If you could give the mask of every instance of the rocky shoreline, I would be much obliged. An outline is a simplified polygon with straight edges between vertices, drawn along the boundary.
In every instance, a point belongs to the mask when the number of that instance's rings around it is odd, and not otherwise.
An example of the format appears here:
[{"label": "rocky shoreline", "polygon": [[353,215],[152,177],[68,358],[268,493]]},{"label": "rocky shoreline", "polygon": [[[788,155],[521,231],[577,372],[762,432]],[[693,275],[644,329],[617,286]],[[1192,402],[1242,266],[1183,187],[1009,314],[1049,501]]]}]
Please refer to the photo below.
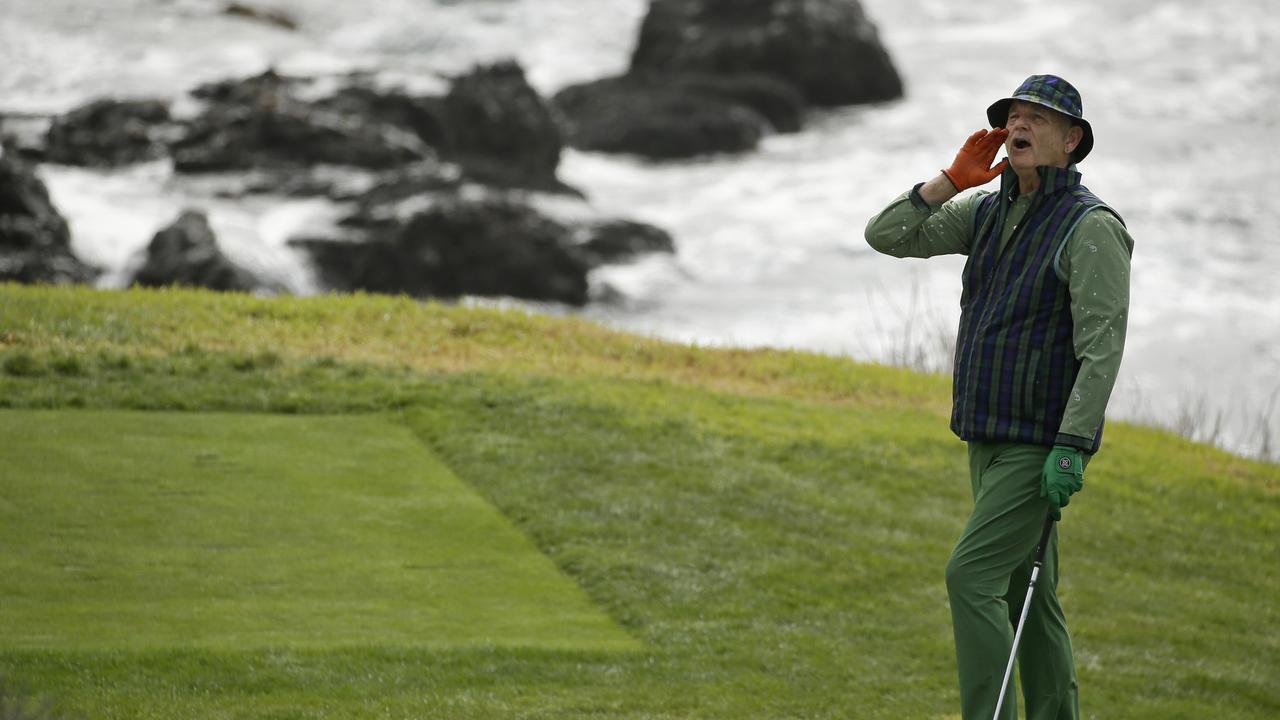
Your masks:
[{"label": "rocky shoreline", "polygon": [[[808,108],[889,100],[902,94],[901,82],[857,0],[651,0],[627,74],[566,88],[546,99],[533,89],[515,61],[484,65],[454,78],[444,96],[418,96],[378,86],[364,75],[322,79],[284,76],[275,72],[203,85],[189,93],[198,111],[179,117],[173,99],[99,99],[51,120],[47,130],[34,139],[6,135],[0,163],[0,279],[32,283],[87,283],[100,273],[72,253],[68,228],[37,174],[40,162],[111,169],[165,159],[178,175],[230,174],[244,178],[234,193],[327,197],[345,210],[331,235],[293,238],[288,243],[308,256],[325,290],[405,293],[416,297],[503,296],[581,305],[589,301],[587,275],[594,267],[677,250],[668,232],[633,219],[597,217],[587,210],[570,218],[548,216],[530,197],[549,194],[584,204],[591,189],[569,187],[556,174],[564,147],[639,155],[656,160],[752,150],[765,133],[799,131]],[[281,288],[236,265],[221,252],[203,210],[194,206],[154,236],[131,281],[143,285],[192,285],[224,290],[278,293]],[[373,179],[362,188],[343,181],[342,169],[357,169]]]}]

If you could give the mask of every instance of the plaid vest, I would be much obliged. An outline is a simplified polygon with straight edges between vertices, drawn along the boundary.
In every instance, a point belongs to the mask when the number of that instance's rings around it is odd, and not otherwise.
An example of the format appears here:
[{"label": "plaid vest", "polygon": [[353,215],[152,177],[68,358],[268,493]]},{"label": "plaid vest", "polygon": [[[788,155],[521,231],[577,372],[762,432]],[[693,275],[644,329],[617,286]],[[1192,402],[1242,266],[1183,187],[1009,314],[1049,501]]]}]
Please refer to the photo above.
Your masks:
[{"label": "plaid vest", "polygon": [[[965,441],[1007,441],[1053,446],[1080,367],[1073,348],[1073,327],[1067,278],[1058,276],[1057,261],[1075,227],[1088,212],[1098,208],[1111,209],[1079,183],[1081,174],[1073,168],[1040,167],[1041,185],[1026,214],[1002,251],[999,242],[1009,203],[1004,201],[1017,186],[1017,175],[1009,168],[1002,177],[1000,191],[983,197],[976,207],[972,245],[963,273],[962,308],[954,363],[952,431]],[[1097,452],[1103,434],[1099,426],[1091,452]]]}]

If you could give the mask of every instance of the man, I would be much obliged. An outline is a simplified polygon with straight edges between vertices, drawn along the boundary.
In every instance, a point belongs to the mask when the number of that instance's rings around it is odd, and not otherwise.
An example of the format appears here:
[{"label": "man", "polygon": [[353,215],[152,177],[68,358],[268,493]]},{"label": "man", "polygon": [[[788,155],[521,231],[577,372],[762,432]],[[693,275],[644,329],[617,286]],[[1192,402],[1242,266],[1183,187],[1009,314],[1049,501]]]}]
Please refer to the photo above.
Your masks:
[{"label": "man", "polygon": [[[1101,445],[1104,413],[1119,368],[1125,336],[1132,240],[1118,215],[1082,185],[1077,167],[1095,143],[1076,88],[1057,76],[1036,75],[987,109],[991,130],[979,130],[966,141],[950,167],[901,196],[868,223],[865,237],[875,250],[898,257],[966,254],[954,371],[951,429],[967,443],[974,508],[947,565],[946,578],[953,621],[964,720],[991,720],[1028,584],[1035,547],[1047,512],[1059,519],[1072,494],[1082,489],[1085,464]],[[1057,594],[1057,529],[1052,533],[1019,650],[1024,706],[1030,720],[1078,720],[1077,680],[1069,636]],[[960,192],[986,183],[1000,176],[999,192],[980,192],[952,200]],[[1017,719],[1012,686],[1004,698],[1002,718]],[[991,166],[1002,144],[1008,157]]]}]

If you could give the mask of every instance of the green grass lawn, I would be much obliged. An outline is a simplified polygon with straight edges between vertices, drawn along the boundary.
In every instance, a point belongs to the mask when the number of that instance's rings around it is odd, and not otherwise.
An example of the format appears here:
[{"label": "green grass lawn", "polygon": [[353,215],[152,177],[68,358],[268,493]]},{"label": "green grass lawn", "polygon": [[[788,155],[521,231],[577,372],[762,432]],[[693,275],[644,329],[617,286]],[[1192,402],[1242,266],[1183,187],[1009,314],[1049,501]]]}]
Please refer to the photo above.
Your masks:
[{"label": "green grass lawn", "polygon": [[160,412],[0,410],[0,466],[5,468],[5,502],[0,507],[0,546],[20,550],[0,556],[0,642],[8,649],[86,651],[192,648],[215,650],[395,645],[405,647],[517,646],[594,649],[639,648],[503,516],[451,473],[402,425],[372,416],[290,416]]},{"label": "green grass lawn", "polygon": [[[6,446],[3,476],[0,509],[23,529],[0,529],[5,559],[32,579],[20,584],[0,575],[5,592],[42,594],[26,611],[53,629],[0,628],[0,675],[74,713],[104,718],[948,718],[958,707],[942,568],[970,502],[963,446],[946,432],[947,380],[802,353],[696,349],[608,332],[578,321],[367,297],[270,300],[192,292],[100,292],[0,286],[0,394]],[[1280,710],[1280,574],[1276,571],[1280,470],[1150,430],[1116,423],[1061,525],[1063,602],[1073,630],[1085,718],[1275,718]],[[436,619],[417,605],[411,557],[431,550],[433,535],[359,522],[361,502],[397,506],[406,525],[431,524],[419,506],[439,493],[465,504],[507,540],[495,540],[469,523],[443,532],[461,560],[487,540],[534,564],[529,585],[548,584],[520,602],[559,603],[538,629],[506,628],[541,641],[484,640],[483,606]],[[180,587],[187,599],[90,642],[78,605],[138,613],[148,586]],[[243,619],[236,634],[194,621],[188,607],[253,606],[293,594],[279,610],[294,620],[265,627]],[[209,550],[227,529],[239,527],[280,568],[281,585],[255,593],[259,567]],[[370,437],[369,462],[416,468],[417,484],[391,472],[374,487],[342,479],[353,437]],[[161,485],[202,492],[249,465],[259,481],[227,489],[218,512],[197,512],[192,497],[156,495]],[[108,595],[71,591],[94,555],[134,563]],[[353,598],[371,609],[367,643],[352,642],[329,614],[307,611]],[[295,561],[300,537],[330,546],[329,568],[349,581],[326,587]],[[86,464],[58,489],[40,478],[58,474],[28,449],[39,442]],[[92,480],[120,454],[121,480],[145,467],[160,479],[125,491]],[[140,456],[100,438],[131,425],[154,449]],[[423,643],[404,627],[438,620],[456,635],[449,643]],[[83,556],[60,556],[71,544],[48,542],[58,522],[80,540]],[[302,515],[338,519],[314,540]],[[400,567],[385,587],[370,580],[385,563]],[[217,444],[187,434],[208,425],[220,428]],[[208,575],[221,562],[236,583],[222,586]],[[186,572],[181,586],[166,582],[165,562]],[[371,544],[369,553],[344,547],[353,533]],[[182,506],[159,522],[145,512]],[[527,582],[504,572],[492,582]]]}]

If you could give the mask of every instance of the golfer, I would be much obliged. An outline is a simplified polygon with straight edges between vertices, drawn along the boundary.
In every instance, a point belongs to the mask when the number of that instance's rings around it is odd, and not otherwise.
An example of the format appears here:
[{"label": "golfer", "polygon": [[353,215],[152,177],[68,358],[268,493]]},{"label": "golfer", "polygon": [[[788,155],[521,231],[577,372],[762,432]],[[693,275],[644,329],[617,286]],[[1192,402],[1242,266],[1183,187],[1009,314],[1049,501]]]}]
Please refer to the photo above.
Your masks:
[{"label": "golfer", "polygon": [[[964,720],[993,719],[1017,620],[1026,594],[1035,548],[1048,512],[1059,518],[1071,495],[1082,488],[1085,466],[1102,442],[1104,413],[1119,369],[1125,339],[1133,242],[1118,214],[1083,186],[1077,166],[1093,149],[1094,137],[1077,90],[1060,77],[1037,74],[986,110],[992,130],[980,130],[967,139],[949,168],[900,196],[867,224],[866,239],[875,250],[894,256],[922,258],[945,254],[966,254],[954,370],[951,429],[967,443],[973,508],[946,568]],[[1078,692],[1070,638],[1057,594],[1057,532],[1053,531],[1018,653],[1025,712],[1030,720],[1078,720]],[[1017,719],[1012,686],[1004,698],[1001,719]],[[999,178],[999,190],[955,196]],[[993,165],[1002,145],[1008,157]]]}]

